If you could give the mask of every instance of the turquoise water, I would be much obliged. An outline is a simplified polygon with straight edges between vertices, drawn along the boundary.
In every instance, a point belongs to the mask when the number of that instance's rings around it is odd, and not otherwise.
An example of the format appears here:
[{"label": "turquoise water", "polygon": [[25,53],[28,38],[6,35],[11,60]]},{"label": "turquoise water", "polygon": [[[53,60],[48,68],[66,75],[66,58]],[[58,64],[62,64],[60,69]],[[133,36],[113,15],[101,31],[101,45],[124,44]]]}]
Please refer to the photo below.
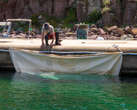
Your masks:
[{"label": "turquoise water", "polygon": [[26,74],[14,73],[16,74],[10,73],[4,73],[4,72],[0,74],[0,110],[137,110],[137,78],[122,78],[109,76],[89,75],[58,75],[54,76],[54,78],[49,77],[47,78],[45,77]]}]

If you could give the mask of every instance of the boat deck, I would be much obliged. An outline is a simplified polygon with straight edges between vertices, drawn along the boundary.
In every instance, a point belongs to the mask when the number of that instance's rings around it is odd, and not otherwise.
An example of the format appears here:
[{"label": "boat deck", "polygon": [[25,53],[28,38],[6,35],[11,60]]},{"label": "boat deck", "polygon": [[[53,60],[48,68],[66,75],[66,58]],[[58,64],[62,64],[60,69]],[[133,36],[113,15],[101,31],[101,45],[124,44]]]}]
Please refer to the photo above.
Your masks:
[{"label": "boat deck", "polygon": [[[133,40],[128,41],[122,40],[99,40],[101,41],[93,40],[62,40],[61,45],[62,46],[53,46],[52,50],[59,51],[97,51],[110,52],[114,51],[131,52],[129,53],[133,52],[137,53],[137,41]],[[12,48],[21,49],[38,50],[46,50],[46,48],[44,47],[41,48],[41,39],[37,38],[33,39],[23,39],[15,38],[17,39],[9,38],[0,38],[0,49],[7,49]]]}]

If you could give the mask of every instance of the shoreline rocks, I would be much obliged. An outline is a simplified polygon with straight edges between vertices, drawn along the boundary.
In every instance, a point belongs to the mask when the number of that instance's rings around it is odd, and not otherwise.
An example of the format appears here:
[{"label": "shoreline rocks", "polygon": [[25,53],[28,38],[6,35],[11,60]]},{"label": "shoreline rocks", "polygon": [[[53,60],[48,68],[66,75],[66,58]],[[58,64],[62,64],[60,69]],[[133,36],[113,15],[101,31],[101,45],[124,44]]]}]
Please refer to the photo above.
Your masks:
[{"label": "shoreline rocks", "polygon": [[[99,28],[95,25],[91,25],[93,26],[89,26],[88,31],[88,35],[87,39],[94,40],[101,40],[99,39],[104,40],[136,40],[137,38],[137,28],[136,28],[129,26],[123,28],[116,26],[107,27]],[[77,34],[76,29],[77,31],[76,27],[73,31],[73,29],[69,29],[65,28],[66,29],[60,29],[60,39],[68,39],[72,40],[73,39],[77,39]],[[34,38],[40,38],[41,36],[42,35],[38,34],[37,33],[32,31],[30,35],[30,37],[28,33],[24,33],[20,32],[21,33],[16,32],[12,32],[9,36],[9,37],[14,38],[29,38],[27,37]]]}]

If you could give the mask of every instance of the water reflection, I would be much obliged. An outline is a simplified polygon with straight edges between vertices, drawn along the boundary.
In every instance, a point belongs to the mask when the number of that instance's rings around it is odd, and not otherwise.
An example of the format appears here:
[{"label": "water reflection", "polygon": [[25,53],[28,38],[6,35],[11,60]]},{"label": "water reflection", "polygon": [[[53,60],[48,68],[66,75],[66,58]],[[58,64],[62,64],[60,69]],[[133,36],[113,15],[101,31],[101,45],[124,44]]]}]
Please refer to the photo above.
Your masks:
[{"label": "water reflection", "polygon": [[1,79],[5,78],[11,81],[17,80],[32,81],[47,81],[51,80],[62,81],[84,81],[98,83],[112,83],[110,82],[115,83],[137,83],[137,76],[130,77],[126,76],[127,77],[123,76],[125,77],[106,75],[91,75],[75,74],[54,74],[50,73],[37,75],[34,75],[26,73],[21,73],[13,72],[15,71],[9,72],[1,71],[0,73],[0,77]]},{"label": "water reflection", "polygon": [[91,110],[94,108],[97,110],[109,110],[107,109],[116,110],[133,110],[137,109],[136,104],[137,106],[137,93],[136,78],[124,78],[113,76],[103,75],[105,76],[95,75],[74,75],[66,74],[54,75],[57,79],[47,76],[49,77],[28,74],[26,73],[1,73],[0,76],[0,105],[1,103],[0,109],[5,110],[17,109],[22,110],[35,110],[33,109],[42,110],[76,110]]},{"label": "water reflection", "polygon": [[129,76],[125,77],[114,76],[104,75],[91,75],[75,74],[48,74],[50,73],[46,74],[34,75],[26,73],[19,73],[12,71],[14,72],[7,72],[1,71],[0,74],[0,79],[7,79],[12,82],[13,81],[21,80],[25,81],[34,82],[47,82],[53,80],[55,80],[55,82],[65,81],[70,82],[74,81],[75,82],[86,82],[97,83],[95,84],[100,83],[107,83],[105,84],[110,83],[108,84],[112,83],[116,84],[131,83],[136,84],[137,82],[137,76],[131,77],[127,77]]}]

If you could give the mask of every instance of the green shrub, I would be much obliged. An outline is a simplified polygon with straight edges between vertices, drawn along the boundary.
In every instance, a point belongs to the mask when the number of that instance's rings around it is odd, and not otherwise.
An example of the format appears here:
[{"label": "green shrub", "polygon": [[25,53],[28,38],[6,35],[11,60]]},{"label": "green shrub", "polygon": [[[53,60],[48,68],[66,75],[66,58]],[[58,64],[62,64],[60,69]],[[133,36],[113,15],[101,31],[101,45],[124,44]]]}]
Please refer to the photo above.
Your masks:
[{"label": "green shrub", "polygon": [[75,8],[71,8],[69,9],[68,10],[66,16],[62,21],[63,21],[64,26],[68,27],[72,27],[75,22],[77,22],[76,11],[76,9]]},{"label": "green shrub", "polygon": [[99,11],[95,9],[95,10],[91,12],[88,16],[87,21],[92,23],[96,23],[102,16],[101,11]]},{"label": "green shrub", "polygon": [[[77,21],[76,13],[76,9],[75,8],[71,8],[66,11],[66,16],[63,18],[58,18],[54,16],[50,16],[44,13],[39,14],[39,15],[36,15],[31,16],[32,21],[32,25],[35,27],[40,29],[42,25],[44,22],[48,22],[55,27],[59,25],[60,24],[62,24],[64,28],[65,27],[69,27],[69,28],[73,27],[73,26]],[[39,16],[40,15],[42,16],[42,23],[40,19],[38,19]]]},{"label": "green shrub", "polygon": [[0,32],[4,31],[3,30],[3,27],[0,27]]},{"label": "green shrub", "polygon": [[9,1],[7,0],[3,0],[3,2],[7,3]]},{"label": "green shrub", "polygon": [[32,21],[32,25],[35,27],[41,28],[40,27],[40,23],[39,22],[38,15],[32,15],[31,17]]},{"label": "green shrub", "polygon": [[16,31],[27,32],[29,27],[29,26],[28,22],[22,22],[24,21],[20,22],[13,22],[12,25],[12,30]]},{"label": "green shrub", "polygon": [[61,21],[60,19],[54,16],[50,16],[46,14],[40,14],[42,15],[44,20],[46,21],[44,22],[48,22],[52,25],[56,27]]}]

